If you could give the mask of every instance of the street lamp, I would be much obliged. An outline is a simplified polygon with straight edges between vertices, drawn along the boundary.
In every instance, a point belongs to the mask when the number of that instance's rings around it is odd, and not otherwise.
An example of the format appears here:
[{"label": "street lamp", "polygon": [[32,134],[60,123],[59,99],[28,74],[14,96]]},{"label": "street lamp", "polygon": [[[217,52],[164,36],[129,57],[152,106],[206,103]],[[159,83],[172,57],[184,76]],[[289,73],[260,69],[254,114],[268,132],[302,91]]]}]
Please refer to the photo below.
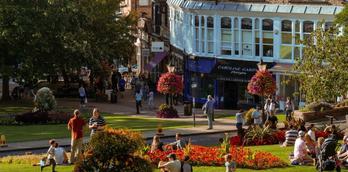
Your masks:
[{"label": "street lamp", "polygon": [[167,65],[168,72],[170,73],[174,73],[175,69],[175,65],[171,62]]},{"label": "street lamp", "polygon": [[259,62],[258,64],[257,62],[258,69],[261,71],[265,71],[267,67],[267,64],[264,63],[262,59],[262,57]]}]

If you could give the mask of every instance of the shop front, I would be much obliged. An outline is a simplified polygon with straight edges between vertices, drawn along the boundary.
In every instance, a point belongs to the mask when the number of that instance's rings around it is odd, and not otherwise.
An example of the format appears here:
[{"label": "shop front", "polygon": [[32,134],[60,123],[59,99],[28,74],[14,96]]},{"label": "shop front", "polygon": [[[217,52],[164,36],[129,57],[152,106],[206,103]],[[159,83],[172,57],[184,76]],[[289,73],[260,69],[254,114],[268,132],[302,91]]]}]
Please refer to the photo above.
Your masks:
[{"label": "shop front", "polygon": [[[211,95],[215,97],[217,108],[232,109],[247,108],[252,107],[259,103],[261,99],[257,96],[251,95],[247,92],[247,85],[252,76],[254,75],[257,70],[257,62],[253,61],[230,60],[214,59],[201,57],[197,57],[194,59],[189,59],[187,60],[185,76],[185,88],[184,95],[186,99],[192,99],[192,97],[196,97],[196,102],[203,104],[206,100],[207,95]],[[267,63],[267,67],[270,68],[275,64],[273,63]]]}]

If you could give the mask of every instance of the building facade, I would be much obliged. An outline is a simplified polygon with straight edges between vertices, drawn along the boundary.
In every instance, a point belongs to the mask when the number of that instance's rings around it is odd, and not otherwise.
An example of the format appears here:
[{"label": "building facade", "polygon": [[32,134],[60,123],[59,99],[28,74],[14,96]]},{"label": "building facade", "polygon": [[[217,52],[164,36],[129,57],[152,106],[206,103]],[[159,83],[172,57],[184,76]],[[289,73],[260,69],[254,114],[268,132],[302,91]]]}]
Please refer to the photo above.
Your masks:
[{"label": "building facade", "polygon": [[[305,1],[293,0],[278,1],[274,0],[264,0],[244,2],[193,1],[177,0],[169,0],[168,4],[170,13],[169,17],[170,25],[170,42],[172,46],[182,51],[187,56],[183,65],[185,69],[185,87],[184,96],[188,99],[194,97],[198,98],[198,102],[204,102],[207,95],[214,95],[220,108],[237,108],[255,105],[261,99],[247,93],[246,88],[248,82],[257,69],[257,62],[261,59],[267,63],[268,69],[272,71],[277,84],[277,97],[280,101],[280,106],[282,110],[286,96],[292,96],[298,89],[298,83],[284,84],[289,78],[287,71],[297,58],[301,58],[305,47],[303,43],[317,27],[328,29],[333,25],[334,15],[342,10],[342,1],[334,0],[309,0]],[[295,96],[295,102],[301,102],[301,96]]]}]

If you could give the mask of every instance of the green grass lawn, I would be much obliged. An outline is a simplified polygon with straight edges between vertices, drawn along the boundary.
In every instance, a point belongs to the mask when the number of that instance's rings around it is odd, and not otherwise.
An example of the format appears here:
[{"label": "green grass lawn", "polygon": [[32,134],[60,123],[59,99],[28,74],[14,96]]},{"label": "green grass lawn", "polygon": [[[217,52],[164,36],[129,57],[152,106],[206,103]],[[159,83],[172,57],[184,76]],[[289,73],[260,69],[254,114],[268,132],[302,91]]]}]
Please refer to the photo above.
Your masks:
[{"label": "green grass lawn", "polygon": [[[0,133],[5,134],[8,142],[28,141],[37,140],[42,140],[53,138],[69,138],[70,134],[67,128],[67,124],[46,124],[44,125],[30,125],[8,126],[0,126]],[[115,128],[126,128],[138,131],[143,131],[156,130],[160,124],[164,129],[179,128],[185,128],[193,126],[191,122],[180,121],[170,120],[165,120],[154,118],[134,117],[123,115],[103,115],[108,125]],[[86,126],[85,135],[90,134]]]},{"label": "green grass lawn", "polygon": [[[291,147],[283,148],[278,145],[273,145],[269,146],[256,146],[248,147],[255,151],[265,151],[270,152],[279,157],[283,160],[287,162],[289,162],[288,157],[289,153],[293,151],[293,147]],[[311,172],[315,171],[314,166],[288,166],[290,167],[282,168],[276,168],[264,170],[239,169],[236,170],[238,171],[247,172],[251,171],[264,172]],[[35,172],[39,170],[39,167],[34,167],[28,164],[7,164],[4,163],[0,164],[0,171],[3,172]],[[225,168],[223,167],[207,167],[201,166],[203,167],[194,167],[194,171],[199,172],[220,172],[225,170]],[[71,172],[73,168],[73,166],[58,166],[56,170],[60,172]],[[44,171],[49,171],[52,169],[47,167]],[[154,171],[159,172],[158,168]]]}]

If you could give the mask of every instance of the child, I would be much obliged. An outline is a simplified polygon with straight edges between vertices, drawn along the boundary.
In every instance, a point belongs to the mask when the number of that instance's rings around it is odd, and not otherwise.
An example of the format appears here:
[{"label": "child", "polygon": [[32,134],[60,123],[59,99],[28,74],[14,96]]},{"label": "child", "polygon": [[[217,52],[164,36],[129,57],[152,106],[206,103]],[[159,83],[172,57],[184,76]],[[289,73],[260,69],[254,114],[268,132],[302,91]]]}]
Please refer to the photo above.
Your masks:
[{"label": "child", "polygon": [[231,154],[227,154],[226,156],[225,154],[225,162],[226,172],[235,172],[236,170],[236,164],[233,160],[232,162],[232,158]]},{"label": "child", "polygon": [[41,172],[46,165],[47,166],[53,165],[52,166],[52,172],[55,172],[56,163],[54,159],[55,155],[55,147],[56,143],[54,139],[53,139],[49,140],[49,142],[50,146],[47,152],[47,160],[45,166],[41,166],[42,162],[42,161],[40,162],[41,170]]},{"label": "child", "polygon": [[152,110],[154,107],[154,93],[155,92],[151,91],[148,93],[148,105],[150,110]]}]

